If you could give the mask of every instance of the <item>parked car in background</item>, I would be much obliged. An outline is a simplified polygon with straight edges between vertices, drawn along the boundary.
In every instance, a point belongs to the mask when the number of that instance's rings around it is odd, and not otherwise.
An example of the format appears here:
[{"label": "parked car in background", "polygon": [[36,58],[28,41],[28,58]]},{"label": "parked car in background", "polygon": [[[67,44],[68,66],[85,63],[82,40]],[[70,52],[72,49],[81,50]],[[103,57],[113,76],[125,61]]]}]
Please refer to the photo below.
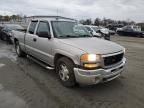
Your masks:
[{"label": "parked car in background", "polygon": [[4,27],[4,25],[2,24],[0,24],[0,39],[2,40],[3,39],[2,36],[2,30]]},{"label": "parked car in background", "polygon": [[0,24],[0,31],[3,27],[3,24]]},{"label": "parked car in background", "polygon": [[117,33],[113,30],[109,30],[109,34],[111,35],[115,35]]},{"label": "parked car in background", "polygon": [[77,83],[87,85],[97,84],[98,83],[110,81],[120,76],[124,69],[126,61],[125,54],[125,48],[113,42],[108,41],[101,39],[93,37],[84,27],[79,26],[76,20],[69,19],[69,18],[54,16],[49,16],[42,18],[38,18],[32,19],[28,27],[26,32],[14,31],[16,35],[14,39],[16,52],[19,57],[25,56],[27,55],[35,61],[43,66],[48,69],[55,69],[55,70],[59,77],[60,81],[64,86],[68,87],[72,87]]},{"label": "parked car in background", "polygon": [[82,25],[95,37],[102,38],[101,34],[96,32],[99,30],[98,29],[98,27],[97,26],[89,25]]},{"label": "parked car in background", "polygon": [[110,37],[109,30],[105,28],[91,25],[84,25],[90,33],[93,33],[91,34],[95,37],[101,38],[106,40],[110,40]]},{"label": "parked car in background", "polygon": [[131,36],[144,37],[144,36],[143,32],[142,32],[140,27],[138,26],[126,26],[122,28],[119,28],[116,30],[117,34],[127,36]]},{"label": "parked car in background", "polygon": [[102,36],[103,37],[105,38],[103,39],[110,40],[110,34],[109,29],[101,26],[99,26],[99,30],[97,32],[101,34]]},{"label": "parked car in background", "polygon": [[119,28],[125,27],[124,26],[124,24],[110,24],[105,27],[109,29],[109,30],[116,31],[118,27]]},{"label": "parked car in background", "polygon": [[20,25],[16,24],[4,24],[2,29],[1,30],[1,34],[0,32],[1,36],[1,39],[7,41],[9,43],[13,43],[13,34],[12,30],[20,30],[20,31],[25,29]]}]

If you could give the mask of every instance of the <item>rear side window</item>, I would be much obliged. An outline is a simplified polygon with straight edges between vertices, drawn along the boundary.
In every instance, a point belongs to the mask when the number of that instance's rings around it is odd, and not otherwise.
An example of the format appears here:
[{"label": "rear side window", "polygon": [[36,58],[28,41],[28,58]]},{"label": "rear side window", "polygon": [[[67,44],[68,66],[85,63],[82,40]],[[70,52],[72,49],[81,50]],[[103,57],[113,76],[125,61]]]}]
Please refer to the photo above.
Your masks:
[{"label": "rear side window", "polygon": [[37,24],[37,21],[32,21],[29,28],[29,32],[30,34],[34,34],[35,29]]},{"label": "rear side window", "polygon": [[48,22],[44,22],[42,20],[39,24],[36,34],[39,35],[37,34],[44,32],[42,33],[47,33],[49,35],[50,34],[50,30]]}]

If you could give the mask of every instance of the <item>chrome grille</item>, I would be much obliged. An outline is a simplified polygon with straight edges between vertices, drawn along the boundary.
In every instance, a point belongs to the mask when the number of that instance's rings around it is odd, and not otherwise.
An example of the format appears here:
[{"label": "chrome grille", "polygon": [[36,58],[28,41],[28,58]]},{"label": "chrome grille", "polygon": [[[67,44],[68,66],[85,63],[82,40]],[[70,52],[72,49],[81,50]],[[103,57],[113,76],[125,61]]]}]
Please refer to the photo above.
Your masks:
[{"label": "chrome grille", "polygon": [[113,65],[118,63],[123,59],[124,53],[121,53],[116,55],[105,57],[104,58],[104,66],[108,66]]}]

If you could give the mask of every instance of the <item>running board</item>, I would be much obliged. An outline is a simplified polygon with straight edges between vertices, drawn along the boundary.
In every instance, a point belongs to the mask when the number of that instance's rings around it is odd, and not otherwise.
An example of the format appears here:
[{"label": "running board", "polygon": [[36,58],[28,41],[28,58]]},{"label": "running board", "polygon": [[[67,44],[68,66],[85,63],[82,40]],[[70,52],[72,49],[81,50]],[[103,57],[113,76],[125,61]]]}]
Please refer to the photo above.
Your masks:
[{"label": "running board", "polygon": [[39,60],[29,55],[27,55],[27,57],[35,62],[45,68],[50,70],[54,70],[54,68]]}]

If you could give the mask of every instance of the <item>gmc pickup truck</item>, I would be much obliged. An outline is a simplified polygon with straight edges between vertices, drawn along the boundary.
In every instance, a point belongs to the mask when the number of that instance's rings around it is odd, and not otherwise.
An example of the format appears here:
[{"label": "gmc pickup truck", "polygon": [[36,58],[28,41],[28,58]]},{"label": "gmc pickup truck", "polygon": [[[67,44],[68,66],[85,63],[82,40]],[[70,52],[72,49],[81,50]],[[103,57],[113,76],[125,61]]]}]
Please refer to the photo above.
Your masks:
[{"label": "gmc pickup truck", "polygon": [[27,55],[31,58],[36,61],[40,64],[48,69],[54,69],[57,74],[58,74],[60,81],[63,85],[67,87],[71,87],[78,83],[84,85],[91,85],[99,83],[104,82],[110,81],[120,76],[124,69],[126,61],[125,54],[125,48],[113,42],[96,38],[92,36],[86,28],[79,25],[76,20],[70,19],[69,18],[49,16],[49,17],[40,18],[36,18],[32,19],[26,31],[24,32],[17,31],[13,31],[14,35],[14,40],[16,52],[19,57],[22,57]]}]

